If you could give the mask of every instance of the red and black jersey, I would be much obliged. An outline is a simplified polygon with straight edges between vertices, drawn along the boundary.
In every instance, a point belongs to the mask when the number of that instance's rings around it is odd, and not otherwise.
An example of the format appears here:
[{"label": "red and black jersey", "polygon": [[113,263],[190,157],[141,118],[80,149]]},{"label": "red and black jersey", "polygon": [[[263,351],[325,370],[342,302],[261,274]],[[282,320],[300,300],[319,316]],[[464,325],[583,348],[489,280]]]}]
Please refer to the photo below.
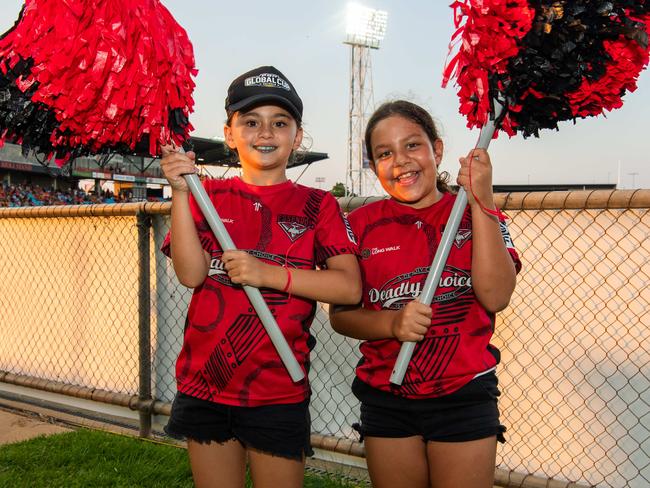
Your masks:
[{"label": "red and black jersey", "polygon": [[[188,311],[182,348],[177,362],[176,371],[178,390],[188,395],[229,405],[250,406],[301,402],[309,396],[308,382],[293,383],[241,286],[231,283],[221,258],[223,252],[194,199],[190,198],[190,205],[202,246],[212,257],[208,275],[203,284],[195,289]],[[292,268],[311,269],[324,266],[327,259],[340,254],[355,253],[354,237],[333,196],[328,192],[299,185],[290,181],[270,186],[256,186],[247,184],[237,177],[225,180],[205,180],[204,186],[220,217],[238,249],[246,251],[262,261]],[[306,372],[310,351],[316,341],[308,332],[316,310],[315,301],[269,289],[261,289],[262,294],[298,361]],[[161,250],[170,256],[170,238],[169,234]]]},{"label": "red and black jersey", "polygon": [[[362,357],[356,371],[359,379],[371,386],[404,397],[416,399],[437,397],[455,391],[477,375],[494,367],[498,361],[499,352],[490,342],[494,327],[494,314],[487,312],[477,299],[473,291],[471,280],[472,234],[471,215],[469,206],[463,216],[432,303],[432,322],[424,340],[417,344],[402,385],[398,387],[388,382],[402,343],[394,339],[366,341],[361,346]],[[359,258],[363,281],[363,307],[372,310],[398,310],[420,295],[455,199],[454,195],[445,192],[439,201],[427,208],[415,209],[392,200],[383,200],[360,207],[349,215],[349,221],[358,240]],[[505,223],[501,222],[502,235],[518,271],[521,265]]]}]

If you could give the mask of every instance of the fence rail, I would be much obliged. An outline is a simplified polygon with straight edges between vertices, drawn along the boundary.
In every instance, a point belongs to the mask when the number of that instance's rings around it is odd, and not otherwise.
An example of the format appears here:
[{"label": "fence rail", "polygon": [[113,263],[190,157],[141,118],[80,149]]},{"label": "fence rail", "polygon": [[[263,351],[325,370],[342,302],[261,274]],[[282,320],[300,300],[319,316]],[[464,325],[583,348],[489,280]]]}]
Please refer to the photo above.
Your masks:
[{"label": "fence rail", "polygon": [[[524,264],[510,307],[498,316],[494,343],[503,351],[498,373],[503,394],[499,402],[509,441],[498,449],[497,483],[502,486],[576,486],[647,487],[650,483],[650,353],[645,340],[650,317],[650,190],[523,193],[499,194],[496,203],[508,213],[510,230]],[[141,412],[141,433],[146,436],[151,413],[167,413],[175,392],[173,372],[190,291],[178,284],[169,262],[158,250],[168,227],[169,203],[132,203],[124,204],[0,209],[0,381],[127,406]],[[349,388],[358,356],[358,342],[335,334],[328,325],[326,305],[320,306],[311,330],[319,342],[313,353],[311,367],[313,442],[319,447],[355,455],[364,454],[351,425],[358,419],[358,405]],[[349,210],[374,199],[340,198],[342,208]]]}]

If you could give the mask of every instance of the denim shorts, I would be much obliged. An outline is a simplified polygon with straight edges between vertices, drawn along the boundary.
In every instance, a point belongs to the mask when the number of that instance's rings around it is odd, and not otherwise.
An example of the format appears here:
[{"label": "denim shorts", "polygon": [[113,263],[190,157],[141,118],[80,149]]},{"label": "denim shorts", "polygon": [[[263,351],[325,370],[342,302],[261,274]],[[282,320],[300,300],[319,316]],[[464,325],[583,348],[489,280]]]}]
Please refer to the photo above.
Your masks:
[{"label": "denim shorts", "polygon": [[250,448],[276,456],[300,460],[304,457],[313,455],[310,443],[311,423],[309,409],[309,400],[294,404],[282,404],[253,407],[230,406],[200,399],[178,392],[173,402],[171,417],[164,430],[171,437],[182,440],[190,439],[200,443],[223,442],[236,439],[246,448]]},{"label": "denim shorts", "polygon": [[455,392],[440,397],[418,400],[408,399],[371,387],[356,377],[351,388],[361,403],[361,423],[354,426],[362,437],[380,437],[395,438],[420,436],[426,441],[449,442],[463,442],[495,436],[501,442],[505,442],[504,433],[506,429],[500,422],[497,399],[500,394],[496,375],[493,371],[475,378]]}]

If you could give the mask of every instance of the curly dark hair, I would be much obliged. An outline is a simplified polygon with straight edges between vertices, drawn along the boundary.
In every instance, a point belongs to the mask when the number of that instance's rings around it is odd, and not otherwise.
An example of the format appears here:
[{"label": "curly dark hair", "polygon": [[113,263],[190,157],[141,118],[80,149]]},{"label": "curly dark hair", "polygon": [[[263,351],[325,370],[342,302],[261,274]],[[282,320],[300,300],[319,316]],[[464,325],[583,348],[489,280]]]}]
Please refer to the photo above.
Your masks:
[{"label": "curly dark hair", "polygon": [[[377,124],[381,121],[391,116],[399,116],[409,120],[420,126],[427,136],[433,146],[436,141],[440,139],[434,120],[428,112],[417,104],[404,100],[396,100],[383,103],[380,107],[376,109],[368,121],[365,132],[365,144],[368,156],[374,161],[371,145],[371,135]],[[436,185],[439,191],[444,192],[451,192],[449,185],[450,174],[446,171],[437,173]]]}]

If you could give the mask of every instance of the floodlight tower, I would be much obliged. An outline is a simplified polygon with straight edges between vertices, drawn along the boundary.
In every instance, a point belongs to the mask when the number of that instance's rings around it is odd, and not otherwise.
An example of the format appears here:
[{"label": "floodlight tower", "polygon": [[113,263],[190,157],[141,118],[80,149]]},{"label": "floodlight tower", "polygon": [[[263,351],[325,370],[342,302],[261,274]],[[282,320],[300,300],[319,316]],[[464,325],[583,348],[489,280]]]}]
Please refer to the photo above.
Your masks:
[{"label": "floodlight tower", "polygon": [[367,117],[374,104],[370,50],[379,48],[380,41],[384,39],[387,23],[387,12],[368,8],[355,3],[349,3],[347,7],[347,18],[346,39],[344,43],[351,45],[350,86],[349,137],[348,165],[346,175],[346,188],[352,193],[360,196],[368,194],[374,187],[375,179],[370,174],[369,161],[363,142],[363,138]]}]

